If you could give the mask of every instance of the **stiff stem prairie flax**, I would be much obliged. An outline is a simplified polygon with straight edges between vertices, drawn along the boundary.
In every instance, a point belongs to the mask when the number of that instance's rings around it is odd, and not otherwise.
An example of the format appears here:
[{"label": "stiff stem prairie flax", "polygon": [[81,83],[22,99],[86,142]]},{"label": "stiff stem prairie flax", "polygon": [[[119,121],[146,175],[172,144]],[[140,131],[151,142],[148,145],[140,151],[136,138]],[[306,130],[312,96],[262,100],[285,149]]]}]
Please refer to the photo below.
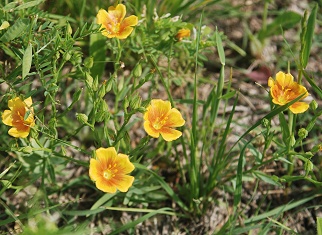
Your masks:
[{"label": "stiff stem prairie flax", "polygon": [[126,13],[126,9],[125,5],[121,4],[119,4],[115,7],[112,6],[108,8],[108,11],[104,10],[105,9],[100,9],[97,15],[97,24],[101,24],[102,34],[107,37],[109,38],[113,38],[115,37],[119,39],[125,39],[130,35],[133,30],[132,26],[136,26],[138,23],[138,17],[133,15],[130,16],[125,18]]},{"label": "stiff stem prairie flax", "polygon": [[[285,73],[280,71],[276,75],[276,79],[274,80],[271,76],[268,81],[268,85],[270,88],[270,93],[272,97],[272,101],[274,104],[281,105],[281,106],[286,104],[290,102],[303,94],[304,94],[303,99],[308,96],[308,92],[306,88],[303,86],[294,81],[294,77],[289,73],[285,74]],[[289,108],[292,113],[296,114],[305,112],[309,107],[307,103],[299,101],[290,106]]]},{"label": "stiff stem prairie flax", "polygon": [[111,193],[115,193],[117,189],[122,192],[127,192],[132,185],[134,180],[133,176],[127,175],[135,169],[134,165],[129,161],[129,157],[124,154],[117,154],[116,150],[113,146],[108,148],[100,148],[96,150],[96,159],[92,158],[90,161],[89,174],[90,178],[96,183],[96,187],[100,190],[104,192]]},{"label": "stiff stem prairie flax", "polygon": [[171,107],[171,103],[168,101],[164,101],[160,99],[153,99],[150,104],[147,108],[147,110],[144,115],[144,128],[147,133],[154,138],[158,138],[160,134],[166,141],[172,141],[179,138],[183,133],[179,131],[172,128],[183,126],[185,124],[185,120],[182,117],[181,113],[176,109]]},{"label": "stiff stem prairie flax", "polygon": [[32,106],[32,98],[30,97],[24,100],[22,100],[18,97],[16,97],[8,101],[8,106],[10,110],[5,110],[2,115],[2,121],[5,125],[12,126],[12,127],[8,132],[8,134],[14,137],[19,138],[26,138],[29,134],[30,130],[30,126],[31,127],[35,125],[34,114]]}]

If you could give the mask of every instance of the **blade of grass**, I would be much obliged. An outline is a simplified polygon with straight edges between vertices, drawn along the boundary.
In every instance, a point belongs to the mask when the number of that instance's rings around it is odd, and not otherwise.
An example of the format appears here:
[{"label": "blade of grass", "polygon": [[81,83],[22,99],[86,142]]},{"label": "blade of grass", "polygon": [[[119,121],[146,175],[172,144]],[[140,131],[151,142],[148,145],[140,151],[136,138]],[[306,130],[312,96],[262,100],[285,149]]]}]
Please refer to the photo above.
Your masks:
[{"label": "blade of grass", "polygon": [[124,231],[128,229],[133,228],[140,223],[141,223],[153,216],[158,214],[166,212],[170,208],[162,208],[149,213],[143,216],[138,219],[126,224],[121,227],[118,228],[111,233],[110,234],[110,235],[114,235],[119,234]]},{"label": "blade of grass", "polygon": [[183,210],[188,211],[188,209],[186,206],[180,199],[177,195],[167,183],[157,174],[151,170],[147,169],[145,166],[138,163],[133,163],[136,168],[142,170],[146,171],[154,176],[158,182],[159,182],[162,187],[169,195]]},{"label": "blade of grass", "polygon": [[301,39],[301,40],[303,44],[301,50],[301,58],[302,68],[306,68],[309,58],[314,34],[315,22],[317,14],[318,8],[318,4],[316,3],[309,17],[307,22],[306,31],[304,35],[302,36],[305,38]]}]

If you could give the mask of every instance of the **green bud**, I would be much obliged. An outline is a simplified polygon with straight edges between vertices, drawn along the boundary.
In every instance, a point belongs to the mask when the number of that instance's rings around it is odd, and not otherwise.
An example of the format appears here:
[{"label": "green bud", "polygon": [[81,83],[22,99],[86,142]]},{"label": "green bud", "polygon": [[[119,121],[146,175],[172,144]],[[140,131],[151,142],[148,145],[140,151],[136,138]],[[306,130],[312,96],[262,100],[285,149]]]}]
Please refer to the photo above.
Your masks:
[{"label": "green bud", "polygon": [[76,117],[79,122],[83,124],[88,124],[88,119],[87,115],[86,115],[82,113],[76,113]]},{"label": "green bud", "polygon": [[113,83],[113,79],[109,79],[105,84],[105,92],[108,93],[112,88]]},{"label": "green bud", "polygon": [[144,113],[146,112],[146,108],[142,107],[139,107],[137,110],[139,111],[137,112]]},{"label": "green bud", "polygon": [[313,163],[309,160],[308,159],[305,163],[304,168],[307,176],[313,169]]},{"label": "green bud", "polygon": [[127,96],[126,96],[124,100],[123,107],[125,109],[127,109],[129,107],[129,103],[130,103]]},{"label": "green bud", "polygon": [[318,104],[314,99],[312,102],[311,100],[310,107],[314,112],[318,107]]},{"label": "green bud", "polygon": [[63,57],[65,61],[69,61],[71,59],[71,55],[70,52],[65,52]]},{"label": "green bud", "polygon": [[108,106],[104,100],[101,100],[98,106],[97,112],[95,116],[96,121],[101,122],[109,115],[109,111]]},{"label": "green bud", "polygon": [[93,81],[93,83],[92,87],[93,91],[97,91],[98,89],[99,84],[99,80],[98,76],[96,76]]},{"label": "green bud", "polygon": [[92,89],[92,90],[96,91],[93,86],[93,77],[87,72],[85,72],[85,79],[86,87],[87,85],[88,89]]},{"label": "green bud", "polygon": [[134,77],[138,78],[139,77],[142,75],[142,68],[141,64],[137,64],[134,69],[133,72]]},{"label": "green bud", "polygon": [[72,33],[72,28],[69,23],[67,23],[66,30],[66,34],[71,35]]},{"label": "green bud", "polygon": [[269,128],[270,126],[270,121],[268,119],[264,118],[262,121],[262,125],[266,128]]},{"label": "green bud", "polygon": [[102,84],[99,89],[98,91],[98,95],[101,99],[102,98],[106,95],[106,91],[105,84]]},{"label": "green bud", "polygon": [[140,107],[141,105],[142,100],[140,96],[139,95],[135,95],[130,101],[130,105],[131,109],[136,109]]},{"label": "green bud", "polygon": [[92,68],[93,64],[93,57],[91,56],[86,58],[85,58],[84,62],[84,66],[89,69]]},{"label": "green bud", "polygon": [[302,139],[305,139],[307,137],[308,133],[308,132],[305,128],[301,128],[298,132],[298,136]]},{"label": "green bud", "polygon": [[33,150],[32,147],[28,146],[21,148],[20,150],[24,153],[30,154],[32,151]]}]

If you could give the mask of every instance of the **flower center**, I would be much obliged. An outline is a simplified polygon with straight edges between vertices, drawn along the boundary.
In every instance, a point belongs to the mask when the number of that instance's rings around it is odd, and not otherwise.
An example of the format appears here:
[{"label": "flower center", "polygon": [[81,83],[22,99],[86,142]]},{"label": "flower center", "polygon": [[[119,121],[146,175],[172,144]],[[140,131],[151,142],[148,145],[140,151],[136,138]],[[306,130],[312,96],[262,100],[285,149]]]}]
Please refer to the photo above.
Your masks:
[{"label": "flower center", "polygon": [[165,118],[157,118],[153,124],[153,128],[157,130],[159,130],[164,126],[168,119],[168,117],[163,117]]},{"label": "flower center", "polygon": [[111,179],[113,175],[109,169],[108,169],[104,171],[103,175],[105,179]]},{"label": "flower center", "polygon": [[113,165],[113,167],[110,163],[108,167],[105,171],[104,169],[103,176],[104,178],[108,180],[114,177],[115,177],[115,175],[118,171],[118,169],[116,169],[116,164]]}]

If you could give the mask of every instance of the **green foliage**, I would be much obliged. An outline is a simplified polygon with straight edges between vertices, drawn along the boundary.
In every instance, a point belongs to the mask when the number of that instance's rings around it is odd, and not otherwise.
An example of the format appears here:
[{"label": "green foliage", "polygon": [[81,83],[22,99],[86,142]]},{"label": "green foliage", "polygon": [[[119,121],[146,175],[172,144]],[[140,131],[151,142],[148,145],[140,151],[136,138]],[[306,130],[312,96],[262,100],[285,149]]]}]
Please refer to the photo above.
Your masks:
[{"label": "green foliage", "polygon": [[[240,104],[245,98],[240,86],[241,77],[235,77],[234,71],[241,71],[229,54],[245,57],[249,48],[258,49],[254,56],[261,55],[273,36],[282,35],[284,30],[301,27],[301,32],[294,43],[297,48],[289,62],[299,74],[297,80],[301,84],[310,84],[309,91],[315,99],[322,99],[322,93],[316,73],[306,70],[316,38],[314,30],[320,20],[318,4],[313,5],[309,16],[287,11],[270,14],[268,8],[271,1],[264,1],[262,29],[253,33],[245,27],[245,42],[249,36],[251,42],[245,47],[231,41],[215,21],[222,16],[250,17],[241,11],[242,6],[232,6],[225,0],[199,1],[141,1],[135,0],[126,2],[127,16],[133,14],[139,16],[139,23],[129,37],[124,40],[104,37],[94,18],[98,10],[120,2],[59,0],[50,5],[45,0],[0,2],[0,23],[9,22],[10,26],[0,30],[0,108],[2,122],[10,100],[18,96],[23,100],[31,96],[33,102],[24,115],[18,112],[24,122],[33,113],[35,121],[27,138],[15,138],[7,134],[10,127],[1,122],[0,148],[2,160],[0,166],[0,227],[4,232],[27,234],[81,234],[100,233],[104,234],[135,233],[139,226],[162,216],[173,219],[178,231],[183,232],[183,225],[198,223],[215,208],[224,205],[227,210],[226,220],[211,231],[215,234],[274,233],[297,233],[286,220],[285,214],[292,210],[303,210],[308,203],[319,197],[322,180],[320,170],[321,141],[319,135],[322,111],[317,102],[312,101],[309,110],[302,114],[293,114],[287,109],[302,99],[303,94],[282,106],[270,102],[270,108],[253,111],[259,116],[253,123],[241,123]],[[99,147],[114,147],[119,152],[128,155],[136,168],[131,174],[136,180],[127,192],[103,193],[95,187],[88,174],[90,160]],[[144,116],[151,99],[170,100],[171,106],[179,110],[187,123],[177,129],[183,133],[179,139],[168,143],[161,138],[153,139],[144,132]],[[288,194],[299,181],[311,194],[303,193],[303,198],[285,202],[285,204],[268,203],[268,194],[263,187],[279,189]],[[247,208],[257,202],[252,200],[260,194],[264,198],[254,211],[246,213]],[[261,104],[269,104],[270,97],[261,86]],[[192,35],[180,39],[176,36],[180,29],[189,29]],[[276,69],[284,69],[285,61],[276,61]],[[321,233],[321,220],[317,219],[317,229]],[[235,67],[228,74],[226,66]],[[273,17],[268,24],[267,17]],[[251,191],[252,196],[244,196]]]}]

